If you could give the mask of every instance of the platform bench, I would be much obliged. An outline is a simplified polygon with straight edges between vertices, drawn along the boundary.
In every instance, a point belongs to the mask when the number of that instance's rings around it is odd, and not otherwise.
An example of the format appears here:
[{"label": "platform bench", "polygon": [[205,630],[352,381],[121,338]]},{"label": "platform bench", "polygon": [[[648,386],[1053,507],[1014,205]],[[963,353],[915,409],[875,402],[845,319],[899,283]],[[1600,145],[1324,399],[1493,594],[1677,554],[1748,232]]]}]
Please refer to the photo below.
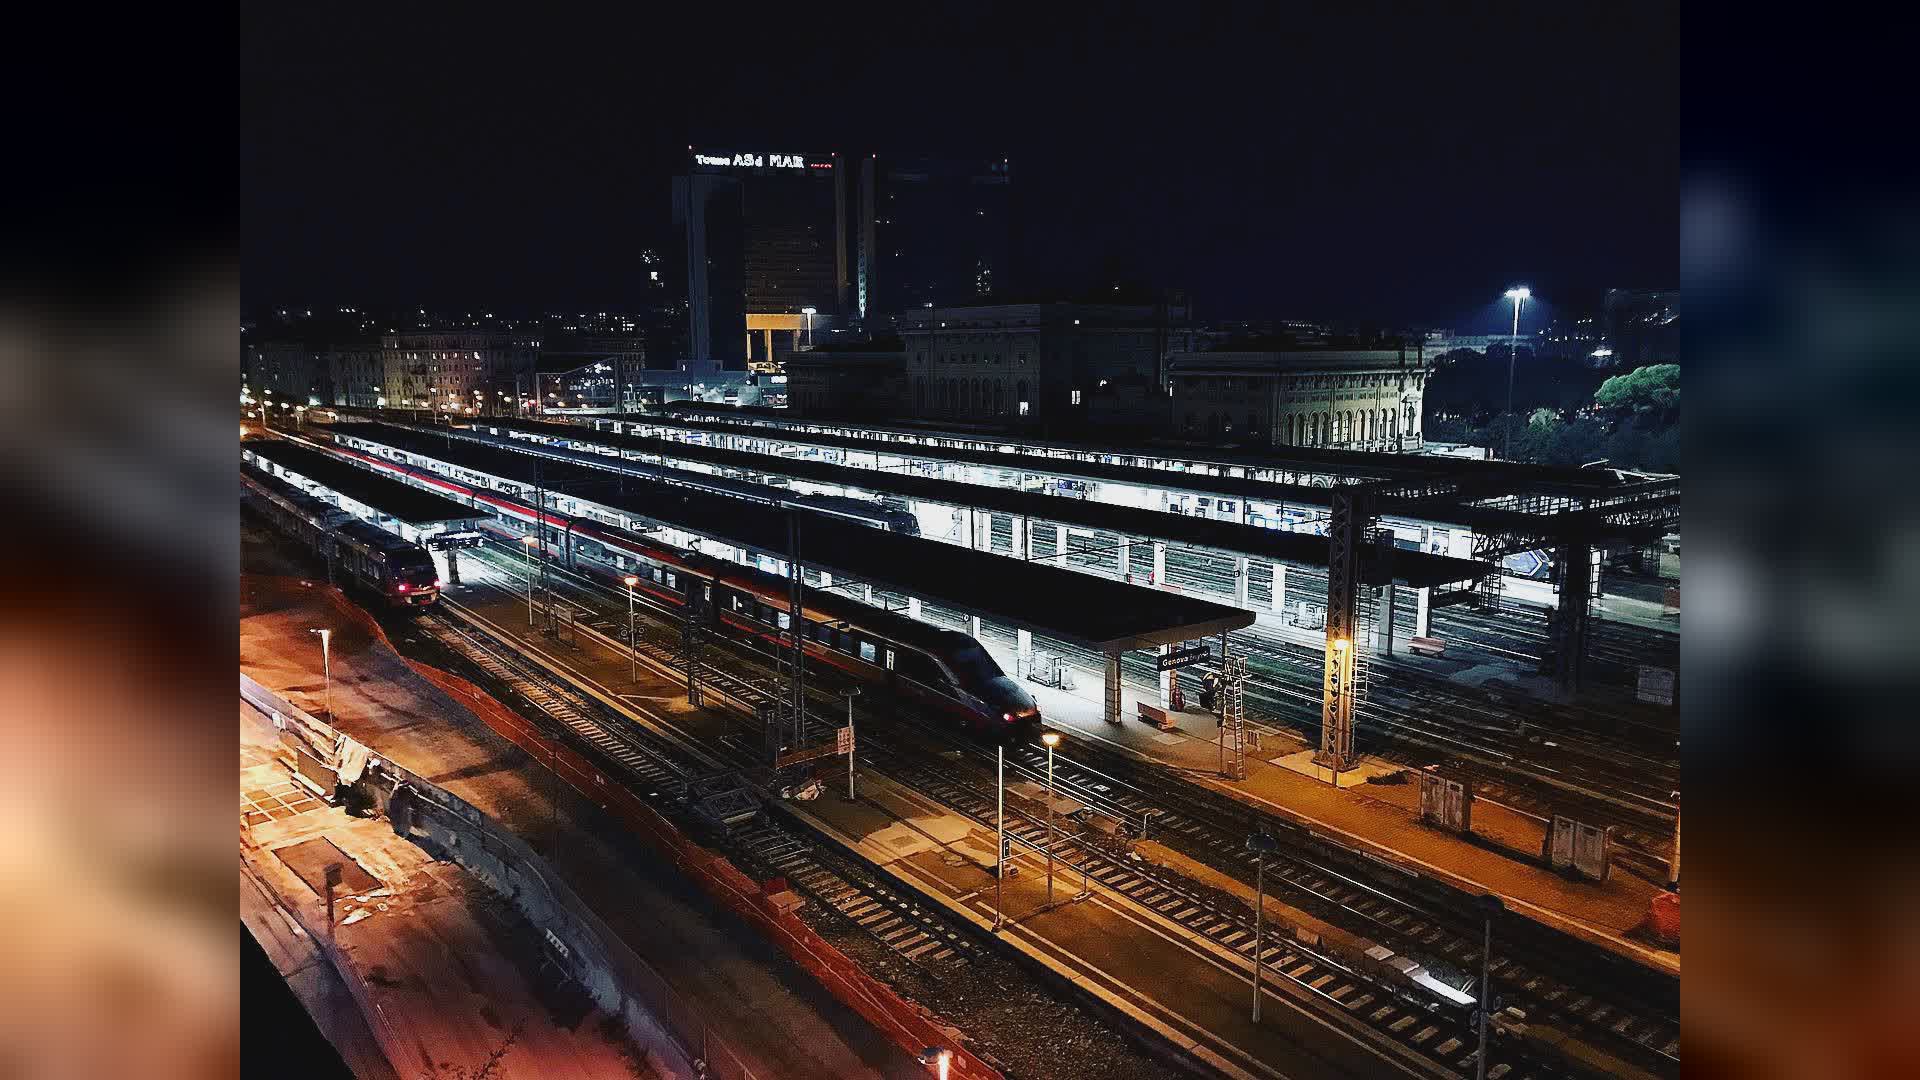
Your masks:
[{"label": "platform bench", "polygon": [[1409,639],[1407,647],[1409,651],[1418,655],[1430,657],[1438,657],[1444,653],[1447,644],[1442,640],[1436,638],[1415,636]]},{"label": "platform bench", "polygon": [[1144,701],[1139,701],[1138,706],[1139,718],[1153,725],[1163,731],[1173,730],[1177,725],[1172,722],[1165,710],[1151,705]]}]

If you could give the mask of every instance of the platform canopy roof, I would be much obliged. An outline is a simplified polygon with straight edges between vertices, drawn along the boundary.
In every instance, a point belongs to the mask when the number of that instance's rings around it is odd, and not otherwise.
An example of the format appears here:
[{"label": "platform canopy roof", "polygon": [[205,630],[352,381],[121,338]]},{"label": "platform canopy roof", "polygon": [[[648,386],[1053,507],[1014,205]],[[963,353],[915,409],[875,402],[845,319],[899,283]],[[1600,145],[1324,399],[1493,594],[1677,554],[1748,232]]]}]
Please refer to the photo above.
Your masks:
[{"label": "platform canopy roof", "polygon": [[[1313,534],[1283,531],[1227,520],[1186,516],[1148,509],[831,463],[688,443],[675,440],[588,430],[579,425],[534,421],[476,419],[472,425],[529,433],[666,459],[694,461],[725,470],[780,476],[923,501],[962,506],[1118,534],[1207,548],[1303,566],[1325,568],[1330,554],[1327,539]],[[1369,548],[1361,552],[1361,580],[1367,584],[1383,584],[1389,577],[1414,588],[1475,580],[1493,571],[1491,564],[1421,551],[1395,549],[1383,560]],[[1269,490],[1254,497],[1277,502]],[[1280,485],[1241,482],[1270,489]]]},{"label": "platform canopy roof", "polygon": [[291,472],[416,528],[448,522],[470,521],[480,515],[472,507],[396,480],[366,471],[332,455],[279,438],[259,438],[243,441],[242,449]]},{"label": "platform canopy roof", "polygon": [[558,493],[776,558],[787,558],[789,519],[800,521],[800,562],[832,573],[839,582],[861,582],[930,600],[983,617],[1110,652],[1202,639],[1252,624],[1253,612],[1180,594],[1142,588],[1044,564],[1019,561],[935,541],[888,532],[829,515],[788,509],[680,487],[641,481],[620,486],[606,469],[536,456],[452,437],[382,424],[336,424],[329,430],[548,493]]},{"label": "platform canopy roof", "polygon": [[[1525,535],[1535,544],[1552,544],[1557,536],[1579,536],[1592,543],[1612,539],[1640,542],[1671,528],[1681,498],[1678,478],[1632,478],[1612,471],[1416,455],[1283,447],[1270,452],[1167,444],[1112,446],[977,433],[858,426],[875,437],[806,430],[813,426],[851,427],[827,421],[774,420],[752,414],[729,422],[730,412],[694,412],[702,420],[661,413],[593,418],[761,441],[837,448],[851,454],[872,453],[1232,498],[1328,506],[1333,489],[1323,483],[1291,483],[1244,475],[1248,469],[1324,477],[1332,476],[1402,493],[1381,500],[1380,509],[1404,518],[1471,528],[1476,532]],[[1651,524],[1622,523],[1615,514],[1580,514],[1583,505],[1644,505],[1656,500],[1665,508]],[[1496,505],[1506,495],[1513,506]],[[1148,467],[1140,461],[1168,463]]]},{"label": "platform canopy roof", "polygon": [[1553,489],[1601,491],[1623,482],[1614,471],[1495,460],[1479,460],[1419,454],[1312,447],[1219,446],[1182,440],[1164,439],[1126,443],[1038,437],[1033,435],[943,428],[936,425],[905,422],[884,424],[793,416],[774,408],[673,402],[644,413],[600,418],[659,424],[674,422],[698,429],[733,428],[764,433],[770,427],[790,429],[805,427],[847,428],[875,432],[883,445],[904,440],[936,440],[948,446],[991,446],[994,452],[1018,452],[1046,456],[1081,454],[1330,475],[1363,479],[1400,479],[1467,474],[1494,478],[1500,486],[1517,492]]}]

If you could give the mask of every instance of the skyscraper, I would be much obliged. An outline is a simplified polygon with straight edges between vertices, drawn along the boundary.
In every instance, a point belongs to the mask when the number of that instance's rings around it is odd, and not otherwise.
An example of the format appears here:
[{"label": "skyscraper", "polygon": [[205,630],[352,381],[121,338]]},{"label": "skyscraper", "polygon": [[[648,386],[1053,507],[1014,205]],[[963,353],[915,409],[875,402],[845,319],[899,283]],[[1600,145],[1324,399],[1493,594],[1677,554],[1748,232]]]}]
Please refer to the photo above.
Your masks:
[{"label": "skyscraper", "polygon": [[690,369],[743,370],[750,361],[771,361],[776,331],[797,342],[805,322],[819,316],[823,323],[841,313],[847,284],[845,183],[834,155],[728,151],[690,148],[688,174],[674,181],[674,219],[686,242]]},{"label": "skyscraper", "polygon": [[872,330],[886,329],[900,312],[932,306],[978,305],[1007,292],[1013,224],[1009,164],[1005,159],[983,160],[869,157],[861,162],[854,312]]}]

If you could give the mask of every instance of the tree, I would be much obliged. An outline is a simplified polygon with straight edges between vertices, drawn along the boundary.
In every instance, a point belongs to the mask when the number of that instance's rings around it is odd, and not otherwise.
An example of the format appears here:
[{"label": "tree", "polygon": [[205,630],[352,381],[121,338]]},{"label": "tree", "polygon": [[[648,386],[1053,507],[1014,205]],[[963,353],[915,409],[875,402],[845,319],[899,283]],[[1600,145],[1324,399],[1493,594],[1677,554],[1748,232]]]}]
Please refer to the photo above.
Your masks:
[{"label": "tree", "polygon": [[1670,417],[1676,413],[1679,405],[1680,367],[1676,364],[1660,364],[1638,368],[1626,374],[1610,377],[1599,387],[1594,396],[1595,403],[1603,409],[1640,416]]}]

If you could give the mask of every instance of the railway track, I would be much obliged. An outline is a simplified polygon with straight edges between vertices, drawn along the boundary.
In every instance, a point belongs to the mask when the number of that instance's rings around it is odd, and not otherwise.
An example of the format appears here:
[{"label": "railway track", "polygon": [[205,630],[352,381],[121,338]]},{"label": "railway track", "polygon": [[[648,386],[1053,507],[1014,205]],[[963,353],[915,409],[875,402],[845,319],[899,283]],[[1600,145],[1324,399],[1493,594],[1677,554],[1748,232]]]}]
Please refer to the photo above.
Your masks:
[{"label": "railway track", "polygon": [[[1293,853],[1286,867],[1268,865],[1278,895],[1327,920],[1419,960],[1465,994],[1477,976],[1477,930],[1430,908],[1405,902],[1366,882],[1378,867],[1340,867],[1324,857]],[[1056,779],[1062,792],[1125,821],[1153,811],[1156,838],[1174,838],[1179,848],[1238,878],[1251,879],[1251,861],[1239,848],[1252,816],[1243,806],[1208,806],[1191,783],[1132,775],[1138,767],[1116,757],[1099,767],[1057,760]],[[1262,950],[1270,971],[1409,1050],[1454,1068],[1473,1050],[1460,1008],[1370,979],[1338,961],[1288,942],[1284,951]],[[1633,995],[1583,992],[1545,973],[1566,961],[1558,942],[1544,945],[1535,959],[1497,948],[1493,967],[1497,993],[1537,1022],[1549,1022],[1635,1057],[1657,1071],[1677,1067],[1678,1020],[1646,1016],[1627,1003]],[[1252,949],[1250,908],[1163,870],[1141,867],[1112,846],[1077,832],[1055,854],[1154,917],[1172,922],[1244,956]],[[739,855],[749,863],[789,877],[804,893],[854,922],[917,962],[967,939],[916,928],[910,898],[889,899],[874,888],[853,891],[814,874],[813,859],[773,836],[757,835]],[[992,811],[991,781],[938,758],[915,760],[890,737],[870,733],[861,745],[869,764],[989,828]],[[1512,1076],[1579,1075],[1524,1054],[1505,1065]],[[611,603],[619,590],[562,582],[580,603]],[[1009,829],[1026,844],[1044,843],[1044,823],[1020,814]],[[1044,776],[1044,753],[1032,747],[1016,749],[1010,767]],[[653,632],[642,631],[642,654],[670,667],[682,654],[655,642]],[[725,646],[714,652],[748,664],[772,662],[766,654]],[[584,617],[583,623],[605,631],[624,629],[625,618],[603,613]],[[832,708],[827,680],[818,680],[814,703]],[[862,732],[880,733],[885,722],[869,708]],[[740,679],[745,686],[762,689],[764,677]]]},{"label": "railway track", "polygon": [[[1260,963],[1269,975],[1372,1034],[1445,1069],[1468,1075],[1473,1071],[1478,1048],[1470,1010],[1365,974],[1329,953],[1277,935],[1262,941],[1258,958],[1251,906],[1198,885],[1168,868],[1128,858],[1119,847],[1101,843],[1083,829],[1056,835],[1055,860],[1097,882],[1156,920],[1186,929],[1250,963]],[[945,756],[913,753],[889,739],[886,749],[870,750],[866,758],[876,769],[984,827],[994,828],[997,807],[992,780],[956,768]],[[1487,1076],[1514,1079],[1588,1075],[1570,1063],[1550,1062],[1527,1046],[1491,1044]],[[1007,831],[1029,848],[1042,848],[1048,839],[1045,821],[1024,810],[1010,810]],[[1098,794],[1070,782],[1062,787],[1056,761],[1056,788],[1071,799],[1098,799]],[[1305,865],[1284,860],[1282,874],[1306,875]],[[1189,819],[1163,817],[1158,824],[1178,828]]]},{"label": "railway track", "polygon": [[446,612],[421,618],[419,628],[433,643],[494,689],[545,717],[580,747],[588,749],[627,774],[629,789],[677,823],[712,835],[717,847],[744,870],[764,880],[778,875],[838,921],[870,938],[937,980],[975,959],[978,946],[937,911],[889,885],[879,877],[763,811],[749,824],[717,832],[690,811],[689,789],[701,779],[747,764],[693,756],[683,747],[653,736],[547,673],[489,632],[475,616],[456,603],[447,603]]}]

